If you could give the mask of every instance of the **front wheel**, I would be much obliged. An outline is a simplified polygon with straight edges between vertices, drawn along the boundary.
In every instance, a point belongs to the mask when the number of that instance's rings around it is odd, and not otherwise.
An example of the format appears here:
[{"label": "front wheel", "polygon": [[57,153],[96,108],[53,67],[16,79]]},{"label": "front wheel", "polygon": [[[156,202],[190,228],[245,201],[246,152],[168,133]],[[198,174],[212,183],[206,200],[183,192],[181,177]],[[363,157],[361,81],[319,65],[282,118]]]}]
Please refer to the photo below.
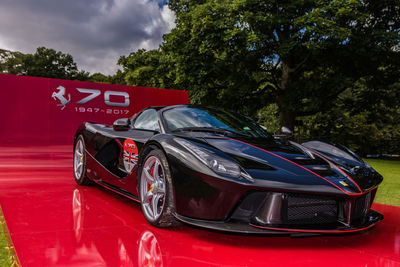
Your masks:
[{"label": "front wheel", "polygon": [[173,226],[178,224],[173,214],[173,207],[174,205],[172,187],[172,181],[167,159],[161,150],[153,150],[146,156],[140,172],[139,189],[142,211],[147,221],[154,226],[159,227],[166,227]]}]

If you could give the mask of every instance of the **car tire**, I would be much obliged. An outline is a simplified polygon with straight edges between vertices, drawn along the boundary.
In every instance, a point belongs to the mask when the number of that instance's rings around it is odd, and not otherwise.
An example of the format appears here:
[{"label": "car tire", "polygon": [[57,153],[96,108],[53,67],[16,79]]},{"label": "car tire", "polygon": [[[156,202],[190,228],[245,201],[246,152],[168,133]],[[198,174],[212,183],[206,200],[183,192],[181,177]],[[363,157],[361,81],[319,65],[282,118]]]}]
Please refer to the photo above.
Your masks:
[{"label": "car tire", "polygon": [[174,205],[171,174],[166,157],[162,151],[158,149],[154,149],[147,154],[138,174],[138,185],[141,207],[145,218],[151,225],[162,228],[174,226],[179,224],[174,215]]},{"label": "car tire", "polygon": [[83,138],[81,134],[76,140],[74,145],[73,166],[74,177],[77,184],[82,185],[88,185],[92,184],[92,181],[87,177],[86,172],[86,162],[85,143]]}]

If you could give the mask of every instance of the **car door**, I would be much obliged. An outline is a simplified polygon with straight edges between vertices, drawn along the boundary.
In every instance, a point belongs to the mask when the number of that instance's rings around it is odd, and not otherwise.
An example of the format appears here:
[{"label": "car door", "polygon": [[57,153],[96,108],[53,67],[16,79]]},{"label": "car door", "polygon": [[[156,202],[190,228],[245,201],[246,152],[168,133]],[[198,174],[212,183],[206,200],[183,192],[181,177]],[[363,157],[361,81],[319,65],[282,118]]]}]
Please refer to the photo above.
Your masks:
[{"label": "car door", "polygon": [[146,109],[137,116],[132,123],[132,128],[126,131],[117,131],[113,130],[114,139],[119,148],[118,151],[118,163],[117,167],[109,171],[115,175],[104,177],[103,181],[128,191],[136,196],[137,195],[136,188],[137,183],[138,159],[140,153],[144,145],[149,139],[160,131],[160,127],[159,123],[158,114],[155,109]]}]

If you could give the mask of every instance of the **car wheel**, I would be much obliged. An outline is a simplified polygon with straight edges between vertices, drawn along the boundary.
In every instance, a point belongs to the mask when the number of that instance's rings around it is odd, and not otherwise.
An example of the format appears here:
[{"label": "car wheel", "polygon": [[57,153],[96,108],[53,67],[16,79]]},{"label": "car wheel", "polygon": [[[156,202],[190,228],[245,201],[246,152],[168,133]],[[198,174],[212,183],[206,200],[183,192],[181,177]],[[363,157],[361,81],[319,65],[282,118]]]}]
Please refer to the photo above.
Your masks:
[{"label": "car wheel", "polygon": [[167,227],[177,225],[178,223],[173,215],[174,207],[171,176],[167,160],[164,154],[161,150],[152,150],[146,157],[139,173],[139,191],[142,211],[147,221],[154,226],[159,227]]},{"label": "car wheel", "polygon": [[82,185],[88,185],[92,183],[90,179],[86,176],[86,164],[85,145],[84,140],[82,136],[79,136],[76,141],[75,143],[74,150],[74,156],[73,165],[74,177],[77,184]]}]

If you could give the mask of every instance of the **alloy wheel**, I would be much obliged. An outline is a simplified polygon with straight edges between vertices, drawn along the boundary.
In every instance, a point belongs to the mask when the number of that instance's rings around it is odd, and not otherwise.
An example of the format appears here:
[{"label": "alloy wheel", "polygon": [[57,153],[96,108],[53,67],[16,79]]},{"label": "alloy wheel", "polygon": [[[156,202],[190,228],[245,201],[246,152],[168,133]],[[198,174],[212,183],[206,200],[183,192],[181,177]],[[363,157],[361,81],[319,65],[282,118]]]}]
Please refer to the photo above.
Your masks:
[{"label": "alloy wheel", "polygon": [[152,221],[156,221],[160,216],[164,208],[165,202],[166,189],[165,174],[163,166],[158,158],[154,156],[150,156],[145,162],[141,173],[140,187],[140,191],[141,201],[143,207],[143,211],[148,219]]}]

